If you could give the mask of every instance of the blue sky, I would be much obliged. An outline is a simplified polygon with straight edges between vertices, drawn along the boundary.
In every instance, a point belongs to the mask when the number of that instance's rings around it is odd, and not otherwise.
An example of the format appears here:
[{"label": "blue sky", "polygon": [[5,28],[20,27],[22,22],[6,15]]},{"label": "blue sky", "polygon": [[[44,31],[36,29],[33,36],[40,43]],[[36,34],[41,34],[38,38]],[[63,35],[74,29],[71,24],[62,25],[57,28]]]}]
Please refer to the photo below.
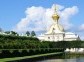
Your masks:
[{"label": "blue sky", "polygon": [[[83,2],[84,2],[83,0],[0,0],[0,26],[4,31],[8,31],[13,29],[21,20],[21,19],[26,17],[26,13],[24,12],[28,9],[27,8],[33,7],[31,6],[39,7],[48,8],[52,7],[53,4],[58,4],[65,7],[66,8],[70,7],[77,6],[78,10],[78,12],[74,15],[71,17],[70,16],[70,21],[74,26],[70,29],[66,30],[68,31],[72,31],[75,32],[81,36],[82,39],[83,37],[84,31],[83,33],[84,29],[84,25],[83,27],[84,21],[84,6],[83,8],[84,4]],[[82,30],[79,29],[80,27],[81,29]],[[81,27],[82,25],[82,29]]]}]

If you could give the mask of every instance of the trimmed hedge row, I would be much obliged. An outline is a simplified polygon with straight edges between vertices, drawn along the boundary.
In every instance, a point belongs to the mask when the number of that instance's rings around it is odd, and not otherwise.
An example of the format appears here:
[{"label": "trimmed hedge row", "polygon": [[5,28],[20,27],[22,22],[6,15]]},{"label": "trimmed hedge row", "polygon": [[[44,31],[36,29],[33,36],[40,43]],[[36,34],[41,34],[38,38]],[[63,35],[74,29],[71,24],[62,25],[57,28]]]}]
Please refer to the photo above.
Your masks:
[{"label": "trimmed hedge row", "polygon": [[52,48],[48,49],[6,49],[0,50],[0,58],[15,57],[28,56],[38,54],[50,53],[55,52],[63,52],[65,50],[61,49],[55,49],[57,48],[51,49]]},{"label": "trimmed hedge row", "polygon": [[84,47],[84,42],[82,41],[63,41],[55,42],[51,41],[53,42],[48,41],[44,41],[40,42],[40,40],[36,39],[38,38],[32,37],[19,36],[5,35],[0,35],[0,49],[32,49],[36,48],[34,49],[39,48],[65,48],[63,49],[68,48],[77,48]]},{"label": "trimmed hedge row", "polygon": [[7,39],[14,40],[14,39],[21,40],[32,40],[39,41],[39,39],[34,37],[21,36],[8,35],[0,35],[0,39],[7,40]]}]

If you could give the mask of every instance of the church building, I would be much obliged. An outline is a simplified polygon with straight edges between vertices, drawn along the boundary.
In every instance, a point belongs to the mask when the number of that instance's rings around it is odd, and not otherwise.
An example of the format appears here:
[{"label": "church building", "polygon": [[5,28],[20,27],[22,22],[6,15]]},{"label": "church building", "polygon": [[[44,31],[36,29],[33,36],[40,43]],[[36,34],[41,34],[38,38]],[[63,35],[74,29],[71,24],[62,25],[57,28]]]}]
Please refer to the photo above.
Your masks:
[{"label": "church building", "polygon": [[54,22],[50,27],[50,29],[45,33],[39,36],[38,37],[39,40],[44,41],[67,41],[80,40],[79,36],[77,34],[70,32],[65,32],[64,27],[63,29],[63,25],[62,27],[58,22],[60,17],[57,12],[56,8],[55,6],[54,15],[53,13],[52,18]]}]

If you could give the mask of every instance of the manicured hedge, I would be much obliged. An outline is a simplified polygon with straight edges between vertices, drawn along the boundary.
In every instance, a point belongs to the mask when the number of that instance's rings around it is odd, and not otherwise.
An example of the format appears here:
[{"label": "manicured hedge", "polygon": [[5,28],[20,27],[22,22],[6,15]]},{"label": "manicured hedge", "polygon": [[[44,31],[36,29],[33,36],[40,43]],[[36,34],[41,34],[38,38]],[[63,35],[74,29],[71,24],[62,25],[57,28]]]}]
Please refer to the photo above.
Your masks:
[{"label": "manicured hedge", "polygon": [[27,56],[39,54],[50,53],[59,52],[63,52],[65,50],[61,48],[51,48],[53,49],[49,48],[50,49],[46,48],[41,48],[43,49],[1,49],[0,52],[0,58],[15,57]]},{"label": "manicured hedge", "polygon": [[55,42],[51,41],[53,42],[49,41],[42,41],[42,42],[38,39],[34,37],[18,36],[6,35],[0,35],[0,49],[32,49],[36,48],[34,49],[41,48],[65,48],[63,49],[68,48],[77,48],[84,47],[84,42],[82,41],[63,41]]},{"label": "manicured hedge", "polygon": [[26,56],[31,55],[46,53],[58,52],[62,52],[67,48],[77,48],[84,47],[84,42],[82,41],[61,41],[57,42],[51,41],[42,41],[42,42],[38,39],[34,37],[19,36],[5,35],[0,35],[0,56],[1,58],[6,57],[10,57],[23,56],[28,55]]}]

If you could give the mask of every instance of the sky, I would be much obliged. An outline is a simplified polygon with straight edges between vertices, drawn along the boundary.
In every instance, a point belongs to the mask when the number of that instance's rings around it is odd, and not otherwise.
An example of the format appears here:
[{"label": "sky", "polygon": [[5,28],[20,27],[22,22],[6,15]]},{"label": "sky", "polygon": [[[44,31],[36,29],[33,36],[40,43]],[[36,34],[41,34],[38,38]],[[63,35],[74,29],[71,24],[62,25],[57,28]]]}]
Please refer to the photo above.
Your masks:
[{"label": "sky", "polygon": [[47,31],[49,27],[53,22],[51,17],[53,13],[53,9],[55,3],[56,4],[58,8],[58,10],[57,10],[59,15],[60,15],[59,23],[64,26],[65,31],[69,31],[75,33],[79,35],[81,39],[84,39],[84,3],[83,3],[84,1],[82,0],[0,0],[0,28],[1,28],[5,31],[9,31],[14,30],[12,31],[20,32],[33,31],[33,30],[38,34],[45,33]]}]

